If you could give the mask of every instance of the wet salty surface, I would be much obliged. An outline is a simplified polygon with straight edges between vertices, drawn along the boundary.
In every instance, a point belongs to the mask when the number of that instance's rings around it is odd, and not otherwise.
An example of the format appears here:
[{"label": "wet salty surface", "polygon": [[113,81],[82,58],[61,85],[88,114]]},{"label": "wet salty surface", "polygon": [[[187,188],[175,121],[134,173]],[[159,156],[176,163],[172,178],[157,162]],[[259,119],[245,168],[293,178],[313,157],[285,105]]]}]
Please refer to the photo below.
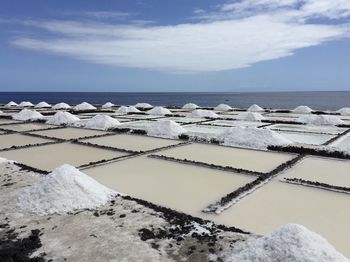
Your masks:
[{"label": "wet salty surface", "polygon": [[40,144],[49,142],[53,142],[53,140],[46,139],[30,136],[18,134],[2,134],[4,135],[0,135],[0,149],[3,149],[10,148],[13,146],[22,146]]},{"label": "wet salty surface", "polygon": [[292,131],[296,132],[315,133],[328,134],[332,134],[334,135],[339,134],[347,130],[346,128],[335,127],[333,126],[322,126],[302,125],[282,124],[275,124],[268,127],[269,128],[273,130]]},{"label": "wet salty surface", "polygon": [[336,136],[332,135],[324,134],[306,133],[292,132],[282,131],[278,131],[278,133],[282,135],[284,137],[295,143],[305,144],[314,145],[321,145],[333,138]]},{"label": "wet salty surface", "polygon": [[91,130],[86,129],[72,128],[65,128],[63,129],[57,129],[51,130],[39,131],[31,132],[32,134],[36,134],[49,137],[64,139],[73,139],[90,136],[101,135],[106,134],[107,132]]},{"label": "wet salty surface", "polygon": [[23,124],[17,124],[1,126],[0,127],[2,129],[13,131],[21,132],[26,131],[36,130],[52,128],[58,128],[55,126],[49,125],[37,123],[27,123]]}]

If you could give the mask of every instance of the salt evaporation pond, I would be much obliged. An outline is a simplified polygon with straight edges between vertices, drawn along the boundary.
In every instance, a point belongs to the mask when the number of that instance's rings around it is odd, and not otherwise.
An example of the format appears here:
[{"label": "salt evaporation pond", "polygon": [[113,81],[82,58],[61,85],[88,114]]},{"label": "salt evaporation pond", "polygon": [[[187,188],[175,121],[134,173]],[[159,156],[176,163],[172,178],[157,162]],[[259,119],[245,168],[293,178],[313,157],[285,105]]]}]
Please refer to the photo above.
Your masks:
[{"label": "salt evaporation pond", "polygon": [[248,121],[230,120],[213,120],[215,121],[207,122],[200,125],[212,125],[210,124],[225,126],[234,127],[238,126],[247,127],[259,127],[264,125],[267,123],[263,123],[255,121]]},{"label": "salt evaporation pond", "polygon": [[290,140],[295,143],[313,145],[321,145],[323,144],[334,137],[336,137],[334,135],[324,134],[306,133],[279,131],[276,132],[280,134],[284,137]]},{"label": "salt evaporation pond", "polygon": [[166,150],[157,153],[157,154],[178,159],[185,159],[223,166],[227,166],[261,172],[270,172],[279,165],[295,157],[296,156],[292,154],[271,152],[254,150],[228,147],[205,144],[192,144]]},{"label": "salt evaporation pond", "polygon": [[275,124],[268,127],[269,128],[273,130],[290,131],[299,132],[310,133],[314,133],[329,134],[336,135],[342,133],[347,130],[346,128],[342,128],[333,126],[319,126],[303,125],[283,124]]},{"label": "salt evaporation pond", "polygon": [[154,122],[153,121],[139,120],[141,121],[137,121],[125,122],[120,125],[119,128],[125,128],[136,129],[140,129],[144,130],[150,127]]},{"label": "salt evaporation pond", "polygon": [[213,126],[203,125],[194,124],[196,125],[187,125],[183,127],[187,130],[187,133],[185,133],[192,136],[196,136],[205,138],[209,138],[216,137],[224,131],[230,127],[217,126]]},{"label": "salt evaporation pond", "polygon": [[162,119],[167,120],[172,120],[178,123],[197,123],[205,121],[207,121],[207,119],[196,118],[188,117],[167,117]]},{"label": "salt evaporation pond", "polygon": [[146,120],[149,119],[155,119],[164,118],[163,116],[159,116],[143,114],[129,114],[125,115],[119,115],[117,116],[121,118],[136,119]]},{"label": "salt evaporation pond", "polygon": [[121,161],[119,161],[105,165],[85,169],[82,171],[102,184],[114,190],[128,194],[132,196],[150,201],[154,203],[168,207],[194,215],[199,215],[201,210],[220,197],[253,180],[253,176],[242,175],[230,172],[221,171],[156,159],[145,157],[137,157]]},{"label": "salt evaporation pond", "polygon": [[93,130],[77,128],[73,128],[67,127],[69,128],[56,129],[40,131],[30,132],[30,133],[49,137],[63,139],[76,139],[78,138],[91,136],[108,134],[108,132]]},{"label": "salt evaporation pond", "polygon": [[350,136],[348,135],[347,135],[343,137],[339,139],[338,139],[329,145],[331,146],[341,150],[348,151],[350,151]]},{"label": "salt evaporation pond", "polygon": [[14,120],[10,119],[0,119],[0,125],[1,129],[3,126],[1,125],[8,124],[17,123],[21,123],[21,121]]},{"label": "salt evaporation pond", "polygon": [[52,128],[56,128],[55,126],[43,124],[37,123],[26,123],[22,124],[13,124],[9,125],[1,126],[2,129],[13,131],[21,132],[34,130],[38,130]]},{"label": "salt evaporation pond", "polygon": [[36,137],[18,134],[4,134],[0,136],[0,149],[4,149],[9,148],[13,146],[23,146],[30,145],[41,144],[49,142],[53,142],[53,140],[40,138]]}]

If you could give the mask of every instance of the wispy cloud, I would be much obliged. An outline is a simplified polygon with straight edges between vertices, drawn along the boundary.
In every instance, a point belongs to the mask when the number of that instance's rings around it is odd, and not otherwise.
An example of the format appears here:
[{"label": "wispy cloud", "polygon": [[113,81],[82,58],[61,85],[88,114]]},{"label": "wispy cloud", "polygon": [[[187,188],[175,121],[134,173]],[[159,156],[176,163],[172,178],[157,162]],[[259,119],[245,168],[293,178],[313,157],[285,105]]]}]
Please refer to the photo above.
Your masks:
[{"label": "wispy cloud", "polygon": [[242,0],[228,3],[217,7],[216,10],[195,12],[198,20],[192,23],[164,26],[128,23],[123,25],[117,25],[110,23],[105,23],[70,21],[30,21],[30,25],[44,29],[50,32],[60,34],[54,38],[33,38],[19,37],[12,42],[14,46],[71,57],[95,63],[107,64],[123,67],[130,67],[175,72],[192,72],[215,71],[234,69],[246,67],[258,62],[281,58],[291,55],[298,49],[318,45],[328,41],[347,37],[349,33],[349,25],[345,23],[330,24],[312,24],[307,21],[311,18],[320,17],[331,19],[349,18],[350,14],[349,0]]}]

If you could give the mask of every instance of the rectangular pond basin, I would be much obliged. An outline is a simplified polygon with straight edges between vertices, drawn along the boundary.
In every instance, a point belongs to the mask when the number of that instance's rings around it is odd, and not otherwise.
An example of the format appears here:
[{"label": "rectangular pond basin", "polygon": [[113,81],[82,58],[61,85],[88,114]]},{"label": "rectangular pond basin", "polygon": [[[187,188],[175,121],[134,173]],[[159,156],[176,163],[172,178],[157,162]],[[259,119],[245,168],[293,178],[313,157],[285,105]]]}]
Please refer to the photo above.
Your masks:
[{"label": "rectangular pond basin", "polygon": [[163,155],[174,158],[191,160],[223,166],[227,166],[261,172],[269,172],[271,171],[281,164],[295,157],[295,155],[291,154],[261,151],[237,148],[195,143],[175,148],[164,150],[157,153],[159,155]]},{"label": "rectangular pond basin", "polygon": [[70,164],[77,167],[81,165],[105,159],[109,159],[121,156],[128,155],[125,153],[117,152],[108,150],[68,143],[62,143],[58,144],[46,145],[41,146],[0,152],[0,156],[9,159],[15,160],[21,163],[44,170],[50,171],[62,164]]},{"label": "rectangular pond basin", "polygon": [[91,168],[85,169],[82,171],[102,184],[117,191],[161,205],[194,215],[198,215],[202,209],[212,202],[218,200],[221,196],[229,193],[251,181],[254,177],[200,167],[177,163],[156,159],[144,157],[137,157]]},{"label": "rectangular pond basin", "polygon": [[325,134],[309,133],[303,132],[305,133],[298,132],[278,131],[277,131],[279,134],[295,143],[301,144],[314,145],[321,145],[334,137],[335,137],[335,135]]},{"label": "rectangular pond basin", "polygon": [[346,128],[342,128],[331,126],[321,126],[303,125],[283,124],[275,124],[268,127],[268,128],[273,130],[290,131],[299,132],[312,133],[329,134],[336,135],[342,133],[347,130]]},{"label": "rectangular pond basin", "polygon": [[140,121],[135,121],[125,122],[118,126],[118,128],[122,128],[139,129],[144,130],[146,129],[154,123],[154,121],[142,120],[138,120]]},{"label": "rectangular pond basin", "polygon": [[53,142],[54,140],[45,139],[41,138],[24,135],[18,134],[4,134],[0,136],[0,149],[4,149],[9,148],[13,146],[21,146],[39,144],[50,142]]},{"label": "rectangular pond basin", "polygon": [[330,146],[335,148],[339,150],[348,151],[350,154],[350,135],[348,134],[336,140],[332,143],[331,142]]},{"label": "rectangular pond basin", "polygon": [[257,127],[262,126],[268,124],[255,121],[247,121],[229,120],[215,120],[213,121],[201,124],[202,125],[217,125],[233,127],[241,126],[242,127]]},{"label": "rectangular pond basin", "polygon": [[163,116],[158,116],[143,114],[130,114],[126,115],[123,115],[117,116],[121,118],[136,119],[144,120],[151,119],[156,119],[163,118]]},{"label": "rectangular pond basin", "polygon": [[31,132],[32,134],[36,134],[49,137],[64,139],[75,139],[83,137],[84,137],[107,134],[108,132],[99,131],[80,128],[71,128],[66,128],[58,129],[39,131]]},{"label": "rectangular pond basin", "polygon": [[200,122],[207,121],[207,119],[196,118],[188,117],[167,117],[163,119],[167,120],[171,120],[176,122],[180,124],[185,123],[196,123]]},{"label": "rectangular pond basin", "polygon": [[228,127],[222,126],[212,126],[195,124],[193,125],[187,125],[183,127],[187,130],[187,134],[191,136],[195,136],[208,139],[217,137],[217,136],[230,127],[226,126]]},{"label": "rectangular pond basin", "polygon": [[284,224],[291,223],[297,223],[305,226],[311,230],[320,234],[324,237],[341,252],[345,255],[350,256],[349,241],[350,229],[349,225],[350,217],[350,196],[347,194],[339,193],[302,186],[287,184],[275,180],[242,199],[237,203],[219,215],[204,215],[205,218],[210,219],[218,223],[234,226],[259,234],[265,234]]},{"label": "rectangular pond basin", "polygon": [[22,124],[14,124],[2,126],[1,128],[7,130],[21,132],[28,131],[45,129],[52,128],[56,128],[56,126],[49,125],[38,123],[24,123]]},{"label": "rectangular pond basin", "polygon": [[9,119],[0,118],[0,128],[4,128],[3,127],[2,125],[7,124],[20,123],[23,121],[20,121]]},{"label": "rectangular pond basin", "polygon": [[82,142],[87,142],[98,145],[113,147],[129,150],[136,151],[146,151],[151,150],[162,147],[179,144],[184,141],[157,138],[140,135],[118,134],[117,135],[95,138],[79,140]]}]

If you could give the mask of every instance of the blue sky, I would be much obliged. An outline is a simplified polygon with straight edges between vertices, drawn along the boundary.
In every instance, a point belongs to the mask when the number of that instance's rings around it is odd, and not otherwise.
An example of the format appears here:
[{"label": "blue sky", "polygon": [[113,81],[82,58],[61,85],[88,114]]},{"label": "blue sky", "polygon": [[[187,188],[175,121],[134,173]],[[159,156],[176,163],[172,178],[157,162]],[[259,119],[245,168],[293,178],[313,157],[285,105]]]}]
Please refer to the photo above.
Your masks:
[{"label": "blue sky", "polygon": [[294,91],[313,90],[350,90],[350,0],[246,0],[236,1],[140,0],[92,1],[88,0],[62,1],[39,0],[35,1],[1,0],[0,5],[0,91],[164,91]]}]

